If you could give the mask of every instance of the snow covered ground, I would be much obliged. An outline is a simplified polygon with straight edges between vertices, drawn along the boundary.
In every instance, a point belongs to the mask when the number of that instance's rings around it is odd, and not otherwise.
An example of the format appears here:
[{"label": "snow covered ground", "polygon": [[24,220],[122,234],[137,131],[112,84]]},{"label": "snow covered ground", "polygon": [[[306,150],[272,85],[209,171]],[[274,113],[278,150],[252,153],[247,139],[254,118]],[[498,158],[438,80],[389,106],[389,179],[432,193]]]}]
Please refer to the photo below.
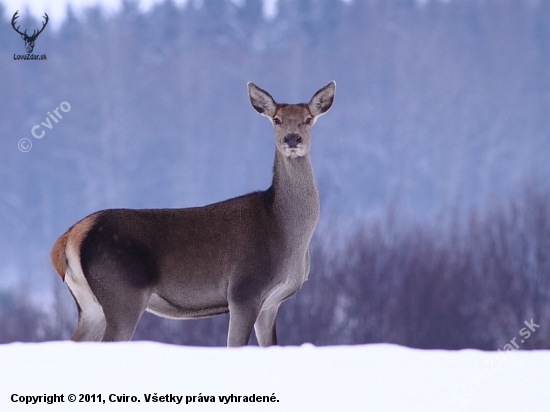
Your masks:
[{"label": "snow covered ground", "polygon": [[[385,344],[359,346],[317,347],[312,346],[263,348],[251,347],[235,349],[182,347],[146,342],[111,344],[77,344],[70,342],[54,342],[39,344],[17,344],[0,345],[0,411],[264,411],[461,411],[550,411],[550,351],[515,351],[507,355],[501,352],[420,350]],[[48,405],[44,400],[53,400],[52,394],[65,401]],[[164,399],[172,402],[152,402],[167,395]],[[76,395],[76,402],[69,402],[70,395]]]}]

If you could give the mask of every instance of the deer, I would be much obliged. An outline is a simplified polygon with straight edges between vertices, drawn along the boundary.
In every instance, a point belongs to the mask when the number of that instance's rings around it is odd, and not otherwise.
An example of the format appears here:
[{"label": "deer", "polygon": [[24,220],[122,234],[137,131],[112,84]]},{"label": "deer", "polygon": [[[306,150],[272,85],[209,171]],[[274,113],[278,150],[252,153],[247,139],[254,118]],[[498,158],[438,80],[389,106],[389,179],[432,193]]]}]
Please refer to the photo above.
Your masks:
[{"label": "deer", "polygon": [[310,159],[311,129],[318,117],[329,110],[333,102],[336,83],[332,81],[315,93],[308,104],[277,104],[271,95],[251,82],[247,83],[250,102],[256,111],[270,120],[274,129],[275,149],[272,184],[267,190],[254,192],[205,206],[175,209],[106,209],[89,215],[76,223],[56,240],[50,254],[52,264],[72,294],[78,308],[78,324],[71,338],[75,341],[130,341],[140,318],[145,311],[162,317],[174,319],[194,319],[229,313],[227,347],[246,346],[254,328],[259,346],[277,345],[276,316],[281,303],[298,291],[307,279],[310,269],[309,246],[320,215],[320,203]]},{"label": "deer", "polygon": [[23,32],[19,31],[19,25],[16,29],[15,23],[16,25],[16,20],[19,16],[18,15],[18,11],[16,11],[13,16],[11,22],[12,28],[19,34],[20,34],[22,38],[25,42],[25,46],[26,50],[29,54],[33,52],[35,42],[37,38],[44,29],[48,23],[49,18],[46,12],[43,17],[45,20],[41,29],[37,30],[33,30],[33,34],[31,36],[27,35],[27,29]]}]

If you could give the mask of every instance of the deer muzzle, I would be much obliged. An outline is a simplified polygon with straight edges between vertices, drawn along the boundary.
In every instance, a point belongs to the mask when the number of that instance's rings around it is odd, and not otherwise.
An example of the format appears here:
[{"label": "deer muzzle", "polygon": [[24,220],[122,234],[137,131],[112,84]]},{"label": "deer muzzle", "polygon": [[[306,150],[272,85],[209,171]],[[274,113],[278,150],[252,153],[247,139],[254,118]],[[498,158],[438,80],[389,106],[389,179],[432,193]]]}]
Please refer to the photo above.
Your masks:
[{"label": "deer muzzle", "polygon": [[284,138],[284,143],[286,143],[289,148],[297,148],[298,146],[302,141],[301,135],[292,133],[291,134],[287,134]]}]

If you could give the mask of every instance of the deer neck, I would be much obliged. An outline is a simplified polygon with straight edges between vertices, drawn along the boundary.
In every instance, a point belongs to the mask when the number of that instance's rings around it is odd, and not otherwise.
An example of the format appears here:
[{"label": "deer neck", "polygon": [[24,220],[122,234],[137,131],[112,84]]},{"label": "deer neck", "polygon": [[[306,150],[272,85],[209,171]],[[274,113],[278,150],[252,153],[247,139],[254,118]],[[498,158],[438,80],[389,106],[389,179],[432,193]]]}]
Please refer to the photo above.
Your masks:
[{"label": "deer neck", "polygon": [[293,238],[307,238],[308,244],[319,218],[320,204],[309,154],[292,159],[283,155],[276,149],[272,187],[273,195],[273,208],[274,216],[278,226],[284,229],[284,233]]}]

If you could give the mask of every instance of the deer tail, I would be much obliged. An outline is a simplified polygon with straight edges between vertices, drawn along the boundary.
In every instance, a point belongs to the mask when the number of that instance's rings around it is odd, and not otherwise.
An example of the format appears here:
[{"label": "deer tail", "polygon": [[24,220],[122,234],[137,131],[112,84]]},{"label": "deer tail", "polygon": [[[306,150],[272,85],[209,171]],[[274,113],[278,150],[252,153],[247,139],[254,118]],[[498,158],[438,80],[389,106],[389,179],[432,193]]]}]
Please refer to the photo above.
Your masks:
[{"label": "deer tail", "polygon": [[65,276],[67,265],[66,250],[66,246],[68,241],[70,229],[68,231],[58,238],[54,244],[50,253],[50,256],[52,264],[55,269],[61,277],[64,282]]}]

